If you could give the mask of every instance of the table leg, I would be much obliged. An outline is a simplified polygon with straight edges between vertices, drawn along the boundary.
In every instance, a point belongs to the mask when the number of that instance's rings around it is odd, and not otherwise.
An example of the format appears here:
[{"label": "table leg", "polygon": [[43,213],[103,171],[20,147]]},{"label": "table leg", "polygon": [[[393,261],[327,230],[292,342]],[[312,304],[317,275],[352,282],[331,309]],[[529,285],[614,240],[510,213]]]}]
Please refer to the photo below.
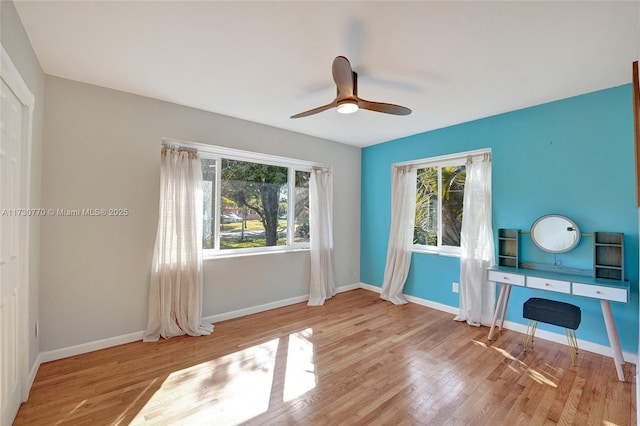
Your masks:
[{"label": "table leg", "polygon": [[600,303],[610,344],[613,351],[613,356],[618,378],[621,381],[625,382],[624,372],[623,374],[622,366],[625,362],[622,353],[616,328],[609,303],[607,300],[601,300]]},{"label": "table leg", "polygon": [[500,327],[499,325],[499,330],[502,331],[504,322],[505,321],[506,311],[509,301],[510,296],[510,292],[512,287],[511,285],[508,285],[506,290],[505,299],[503,302],[502,309]]},{"label": "table leg", "polygon": [[506,287],[509,287],[505,284],[502,284],[501,290],[499,296],[495,309],[495,311],[492,323],[490,329],[489,333],[488,338],[489,341],[493,340],[493,337],[495,328],[500,310],[504,297],[506,291]]}]

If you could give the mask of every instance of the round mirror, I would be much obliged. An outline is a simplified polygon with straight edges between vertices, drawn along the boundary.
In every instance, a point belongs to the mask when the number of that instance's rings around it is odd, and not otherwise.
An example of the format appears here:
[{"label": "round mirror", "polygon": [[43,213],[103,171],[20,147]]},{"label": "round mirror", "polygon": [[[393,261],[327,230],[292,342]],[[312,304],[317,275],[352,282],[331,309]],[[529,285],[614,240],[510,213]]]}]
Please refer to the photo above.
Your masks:
[{"label": "round mirror", "polygon": [[547,252],[554,253],[561,253],[569,251],[576,247],[579,243],[581,234],[577,225],[570,219],[564,216],[558,215],[546,215],[536,220],[532,226],[530,232],[532,240],[537,247]]}]

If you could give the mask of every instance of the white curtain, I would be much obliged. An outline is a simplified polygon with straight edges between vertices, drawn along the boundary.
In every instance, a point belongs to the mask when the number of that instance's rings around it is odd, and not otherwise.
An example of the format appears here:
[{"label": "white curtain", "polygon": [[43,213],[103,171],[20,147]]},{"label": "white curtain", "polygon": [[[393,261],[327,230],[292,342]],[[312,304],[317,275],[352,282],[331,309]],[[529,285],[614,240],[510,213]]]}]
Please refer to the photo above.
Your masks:
[{"label": "white curtain", "polygon": [[391,223],[384,278],[380,297],[395,304],[404,304],[408,302],[402,294],[403,289],[408,273],[411,261],[415,216],[415,205],[417,172],[415,168],[410,166],[394,166],[392,170],[391,209]]},{"label": "white curtain", "polygon": [[161,154],[161,175],[159,217],[151,271],[147,328],[143,340],[148,341],[156,341],[161,336],[165,338],[187,334],[193,336],[210,334],[213,330],[212,324],[203,324],[201,320],[203,283],[202,266],[202,228],[203,224],[202,177],[200,158],[196,150],[163,146]]},{"label": "white curtain", "polygon": [[336,294],[336,288],[334,274],[332,213],[333,207],[333,181],[332,170],[327,168],[313,168],[310,178],[309,190],[310,226],[310,256],[311,260],[310,283],[310,288],[308,306],[314,306],[323,305],[326,299],[330,298]]},{"label": "white curtain", "polygon": [[475,326],[491,324],[495,302],[495,283],[487,281],[486,268],[494,265],[494,244],[492,227],[491,196],[491,154],[485,153],[482,160],[469,157],[466,164],[466,177],[463,206],[463,219],[461,233],[460,309],[460,313],[454,320],[465,321],[469,324]]}]

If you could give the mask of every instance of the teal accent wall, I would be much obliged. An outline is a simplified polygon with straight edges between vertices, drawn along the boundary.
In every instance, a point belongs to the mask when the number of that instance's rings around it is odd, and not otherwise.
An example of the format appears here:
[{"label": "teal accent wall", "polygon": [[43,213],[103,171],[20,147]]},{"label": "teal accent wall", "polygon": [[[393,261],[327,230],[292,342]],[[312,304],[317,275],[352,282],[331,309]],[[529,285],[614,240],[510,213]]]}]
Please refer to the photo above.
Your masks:
[{"label": "teal accent wall", "polygon": [[[565,215],[573,219],[584,234],[596,231],[624,232],[625,236],[625,272],[631,284],[630,303],[611,303],[623,350],[636,354],[638,345],[638,213],[635,197],[635,176],[632,98],[632,88],[629,84],[424,133],[371,146],[362,150],[361,247],[361,283],[382,286],[390,223],[390,195],[391,167],[394,163],[485,148],[492,149],[493,228],[516,228],[526,231],[539,216],[552,213]],[[457,308],[459,295],[451,292],[451,283],[459,280],[460,258],[414,253],[404,293]],[[577,338],[608,346],[608,341],[599,302],[591,299],[520,288],[512,292],[506,320],[526,324],[522,317],[522,304],[530,297],[547,297],[576,304],[582,308],[582,323],[577,332]],[[552,264],[557,260],[567,267],[590,268],[592,264],[592,237],[583,237],[576,250],[556,256],[542,252],[533,246],[528,235],[523,235],[522,260]],[[562,333],[558,328],[541,324],[541,328]]]}]

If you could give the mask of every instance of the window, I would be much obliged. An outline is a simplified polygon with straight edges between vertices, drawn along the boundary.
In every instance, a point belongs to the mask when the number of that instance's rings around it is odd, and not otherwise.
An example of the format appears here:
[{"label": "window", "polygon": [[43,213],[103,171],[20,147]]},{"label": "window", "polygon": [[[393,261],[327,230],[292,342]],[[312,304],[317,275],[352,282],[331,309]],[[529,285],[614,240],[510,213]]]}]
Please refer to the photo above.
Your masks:
[{"label": "window", "polygon": [[203,247],[206,256],[249,253],[265,251],[309,248],[309,184],[311,168],[315,164],[283,158],[217,147],[197,145],[200,154],[203,179]]},{"label": "window", "polygon": [[416,187],[416,206],[413,244],[416,251],[456,255],[460,253],[460,239],[463,216],[464,189],[466,178],[466,171],[465,164],[468,156],[481,154],[486,151],[476,151],[455,155],[415,161],[410,163],[415,165],[417,174]]}]

